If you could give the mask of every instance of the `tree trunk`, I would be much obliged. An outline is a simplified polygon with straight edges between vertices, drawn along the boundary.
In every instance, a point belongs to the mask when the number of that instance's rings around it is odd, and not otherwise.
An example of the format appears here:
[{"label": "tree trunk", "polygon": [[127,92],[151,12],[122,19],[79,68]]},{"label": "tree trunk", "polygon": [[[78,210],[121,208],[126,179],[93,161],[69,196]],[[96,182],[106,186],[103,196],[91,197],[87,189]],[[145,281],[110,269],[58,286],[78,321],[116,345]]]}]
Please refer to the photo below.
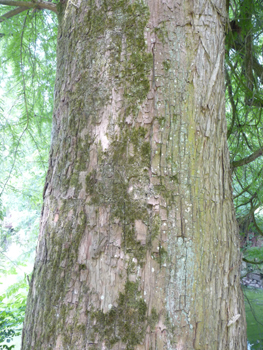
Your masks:
[{"label": "tree trunk", "polygon": [[226,350],[246,349],[246,336],[243,298],[239,282],[240,253],[238,232],[233,206],[224,109],[224,41],[225,5],[223,0],[208,1],[204,0],[72,0],[65,3],[61,9],[58,36],[58,57],[52,142],[49,168],[44,193],[44,203],[34,271],[32,279],[24,328],[22,349],[82,350],[87,349],[178,349]]}]

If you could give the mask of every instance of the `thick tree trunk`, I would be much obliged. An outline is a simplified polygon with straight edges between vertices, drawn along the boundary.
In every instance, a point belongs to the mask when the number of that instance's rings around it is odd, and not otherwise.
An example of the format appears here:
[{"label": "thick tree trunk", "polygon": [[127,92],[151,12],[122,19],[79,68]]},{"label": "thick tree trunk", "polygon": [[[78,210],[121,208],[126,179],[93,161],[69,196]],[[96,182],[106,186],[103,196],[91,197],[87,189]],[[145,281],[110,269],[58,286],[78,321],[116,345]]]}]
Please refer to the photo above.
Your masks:
[{"label": "thick tree trunk", "polygon": [[232,201],[231,183],[224,111],[224,42],[225,6],[223,0],[132,0],[72,0],[63,5],[58,36],[58,58],[53,131],[50,164],[44,192],[44,204],[36,259],[24,328],[22,349],[82,350],[87,349],[178,349],[227,350],[246,349],[245,321],[243,299],[239,283],[240,254],[238,233]]}]

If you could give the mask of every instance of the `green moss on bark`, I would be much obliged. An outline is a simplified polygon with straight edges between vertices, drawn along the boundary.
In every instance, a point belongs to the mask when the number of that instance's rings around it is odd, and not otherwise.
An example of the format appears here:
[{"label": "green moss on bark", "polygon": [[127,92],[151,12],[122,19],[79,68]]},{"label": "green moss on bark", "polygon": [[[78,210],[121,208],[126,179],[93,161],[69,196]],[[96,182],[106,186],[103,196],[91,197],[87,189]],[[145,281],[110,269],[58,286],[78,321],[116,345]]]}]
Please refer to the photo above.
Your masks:
[{"label": "green moss on bark", "polygon": [[126,349],[131,350],[143,341],[147,324],[147,306],[140,293],[138,290],[138,283],[127,281],[126,283],[124,292],[119,294],[119,297],[116,303],[118,304],[106,313],[99,311],[93,312],[92,317],[96,322],[95,331],[100,336],[100,341],[104,341],[107,347],[109,347],[119,342],[126,344]]},{"label": "green moss on bark", "polygon": [[[110,73],[117,85],[124,87],[125,107],[127,114],[136,112],[140,103],[145,99],[150,88],[148,76],[153,63],[152,54],[146,51],[146,45],[144,35],[145,28],[149,19],[149,9],[142,1],[136,0],[132,4],[130,0],[109,0],[103,2],[99,8],[92,0],[86,19],[86,26],[89,37],[97,38],[100,35],[109,37],[108,53],[110,60]],[[94,47],[94,52],[96,52],[97,40],[92,43]]]},{"label": "green moss on bark", "polygon": [[159,317],[156,309],[153,307],[151,310],[151,314],[148,318],[148,323],[150,326],[152,330],[153,330],[157,323],[158,323],[159,319]]},{"label": "green moss on bark", "polygon": [[[145,140],[147,130],[142,127],[130,127],[124,125],[121,135],[111,143],[108,151],[101,154],[98,169],[93,171],[86,176],[86,191],[91,197],[91,204],[98,205],[106,205],[111,207],[110,214],[110,220],[120,219],[123,229],[123,233],[122,246],[125,251],[132,254],[138,260],[140,264],[143,262],[145,255],[153,236],[157,235],[155,223],[151,229],[147,203],[136,199],[136,197],[131,189],[133,187],[140,192],[145,193],[143,187],[149,185],[149,176],[148,171],[150,164],[151,149],[149,142]],[[136,239],[135,224],[135,220],[141,220],[149,229],[149,238],[146,245]]]}]

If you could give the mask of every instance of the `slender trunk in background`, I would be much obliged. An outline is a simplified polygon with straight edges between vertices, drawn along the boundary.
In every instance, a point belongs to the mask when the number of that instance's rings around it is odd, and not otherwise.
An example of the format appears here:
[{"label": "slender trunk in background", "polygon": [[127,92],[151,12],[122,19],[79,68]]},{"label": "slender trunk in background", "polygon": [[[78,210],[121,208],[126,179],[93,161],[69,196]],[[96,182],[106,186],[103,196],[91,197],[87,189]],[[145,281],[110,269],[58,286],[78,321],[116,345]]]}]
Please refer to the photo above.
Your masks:
[{"label": "slender trunk in background", "polygon": [[58,37],[58,56],[52,141],[49,170],[44,191],[44,201],[36,260],[30,291],[23,335],[22,350],[157,349],[246,350],[246,340],[244,306],[239,281],[240,252],[238,232],[233,205],[226,132],[224,89],[224,47],[225,3],[221,0],[73,0],[65,2],[61,10]]}]

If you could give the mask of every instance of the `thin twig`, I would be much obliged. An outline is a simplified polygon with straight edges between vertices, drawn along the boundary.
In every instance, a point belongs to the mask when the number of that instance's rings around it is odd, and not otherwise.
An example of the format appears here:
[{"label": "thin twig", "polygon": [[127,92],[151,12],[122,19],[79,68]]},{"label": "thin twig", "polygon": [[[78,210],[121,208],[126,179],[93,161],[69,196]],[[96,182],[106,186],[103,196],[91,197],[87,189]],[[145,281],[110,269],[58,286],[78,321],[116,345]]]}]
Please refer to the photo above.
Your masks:
[{"label": "thin twig", "polygon": [[263,324],[259,321],[258,320],[255,313],[253,308],[251,304],[249,299],[248,298],[245,293],[243,293],[247,301],[253,316],[256,322],[262,326],[263,326]]},{"label": "thin twig", "polygon": [[17,263],[13,261],[2,251],[0,251],[0,255],[1,254],[7,259],[14,265],[22,272],[27,275],[27,273],[21,269]]}]

